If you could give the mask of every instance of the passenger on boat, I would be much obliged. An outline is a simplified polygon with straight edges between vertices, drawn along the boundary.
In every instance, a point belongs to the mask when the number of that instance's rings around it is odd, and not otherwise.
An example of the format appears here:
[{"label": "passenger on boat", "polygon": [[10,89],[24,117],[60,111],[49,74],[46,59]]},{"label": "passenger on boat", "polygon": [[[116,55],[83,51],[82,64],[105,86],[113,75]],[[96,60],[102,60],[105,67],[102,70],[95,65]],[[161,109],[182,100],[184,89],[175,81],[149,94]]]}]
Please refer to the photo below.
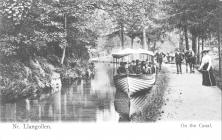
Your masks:
[{"label": "passenger on boat", "polygon": [[148,60],[146,60],[146,64],[147,74],[151,74],[152,73],[152,69],[153,63]]},{"label": "passenger on boat", "polygon": [[136,73],[136,64],[134,60],[130,63],[128,70],[129,68],[129,73],[134,74]]},{"label": "passenger on boat", "polygon": [[135,60],[132,61],[133,67],[133,72],[136,73],[136,64]]},{"label": "passenger on boat", "polygon": [[154,65],[152,65],[151,67],[151,71],[152,75],[154,73],[156,73],[156,69]]},{"label": "passenger on boat", "polygon": [[117,73],[120,74],[126,74],[127,73],[126,68],[126,63],[124,62],[120,62],[120,66],[117,70]]},{"label": "passenger on boat", "polygon": [[140,62],[137,58],[136,63],[136,74],[140,74],[141,72],[141,67]]},{"label": "passenger on boat", "polygon": [[143,74],[147,74],[148,70],[147,72],[147,67],[145,61],[142,61],[141,64],[141,69]]},{"label": "passenger on boat", "polygon": [[149,62],[148,64],[147,62],[146,67],[147,74],[151,74],[152,72],[152,66]]}]

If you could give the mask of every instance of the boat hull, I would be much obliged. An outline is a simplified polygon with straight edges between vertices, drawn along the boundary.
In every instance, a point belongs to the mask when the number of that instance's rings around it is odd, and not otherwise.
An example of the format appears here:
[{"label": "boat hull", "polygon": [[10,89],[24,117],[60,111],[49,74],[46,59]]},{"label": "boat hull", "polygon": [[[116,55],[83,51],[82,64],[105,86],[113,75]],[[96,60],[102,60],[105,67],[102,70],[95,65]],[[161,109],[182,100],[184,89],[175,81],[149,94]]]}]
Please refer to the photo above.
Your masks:
[{"label": "boat hull", "polygon": [[114,83],[117,89],[122,91],[123,92],[127,93],[130,96],[132,96],[142,91],[146,91],[152,88],[152,87],[155,83],[156,79],[156,75],[154,74],[143,74],[139,75],[118,75],[114,76]]}]

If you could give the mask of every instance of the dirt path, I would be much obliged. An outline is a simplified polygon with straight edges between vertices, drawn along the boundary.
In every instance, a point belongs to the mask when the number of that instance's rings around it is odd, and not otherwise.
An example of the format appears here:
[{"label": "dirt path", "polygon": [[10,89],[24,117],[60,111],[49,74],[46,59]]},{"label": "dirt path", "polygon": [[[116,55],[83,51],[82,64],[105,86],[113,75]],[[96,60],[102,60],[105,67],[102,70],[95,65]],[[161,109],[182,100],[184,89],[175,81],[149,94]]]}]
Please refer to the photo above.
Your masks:
[{"label": "dirt path", "polygon": [[165,65],[169,71],[169,84],[166,91],[165,96],[165,104],[162,109],[163,110],[162,115],[160,119],[169,121],[176,120],[180,120],[178,121],[185,120],[196,120],[200,121],[213,120],[221,120],[221,94],[222,94],[220,89],[216,87],[208,87],[202,86],[202,75],[198,72],[196,70],[195,74],[185,73],[185,66],[183,66],[183,74],[176,74],[176,66],[171,64],[167,65]]}]

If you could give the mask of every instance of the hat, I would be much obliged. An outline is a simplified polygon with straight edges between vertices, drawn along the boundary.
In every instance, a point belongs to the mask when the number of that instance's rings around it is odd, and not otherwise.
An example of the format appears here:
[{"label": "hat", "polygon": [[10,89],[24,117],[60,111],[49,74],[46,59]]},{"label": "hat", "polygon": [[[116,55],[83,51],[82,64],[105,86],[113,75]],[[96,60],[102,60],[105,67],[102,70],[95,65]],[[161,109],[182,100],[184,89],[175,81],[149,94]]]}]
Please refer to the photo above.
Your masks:
[{"label": "hat", "polygon": [[200,53],[206,53],[210,51],[209,49],[205,49]]}]

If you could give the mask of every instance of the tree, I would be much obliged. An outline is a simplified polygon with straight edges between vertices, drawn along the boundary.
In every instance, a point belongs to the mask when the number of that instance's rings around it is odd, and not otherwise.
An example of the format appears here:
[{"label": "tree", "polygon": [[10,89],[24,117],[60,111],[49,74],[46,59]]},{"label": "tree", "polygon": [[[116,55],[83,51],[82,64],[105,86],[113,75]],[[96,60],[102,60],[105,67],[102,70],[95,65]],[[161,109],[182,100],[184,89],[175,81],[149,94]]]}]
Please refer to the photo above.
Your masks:
[{"label": "tree", "polygon": [[124,34],[128,34],[131,38],[131,42],[133,42],[133,40],[136,36],[140,36],[140,35],[144,30],[146,33],[145,27],[149,26],[152,19],[153,13],[155,13],[154,9],[156,8],[156,4],[154,0],[110,0],[108,1],[100,1],[100,5],[101,9],[102,9],[108,13],[116,26],[116,30],[113,32],[115,32],[119,31],[119,35],[121,40],[121,46],[123,49],[124,45]]},{"label": "tree", "polygon": [[190,0],[177,0],[172,2],[167,2],[165,3],[166,7],[165,11],[167,11],[168,17],[168,23],[173,26],[184,31],[186,44],[186,49],[189,49],[188,42],[188,34],[189,32],[192,36],[192,48],[198,55],[199,53],[199,49],[196,49],[196,42],[197,38],[201,38],[202,40],[202,50],[203,48],[204,40],[208,38],[213,36],[218,39],[218,48],[219,62],[220,72],[221,70],[221,65],[220,42],[220,35],[221,31],[220,27],[221,21],[219,20],[221,17],[221,1],[219,0],[194,0],[196,1]]},{"label": "tree", "polygon": [[61,59],[61,64],[63,64],[65,57],[68,52],[66,52],[66,47],[71,47],[75,48],[75,45],[86,46],[95,43],[96,34],[91,31],[88,23],[90,23],[92,19],[91,16],[95,9],[91,1],[87,0],[59,0],[61,1],[47,0],[36,1],[28,0],[20,0],[16,1],[12,0],[5,0],[1,11],[3,18],[3,26],[10,26],[7,28],[5,28],[1,31],[4,38],[3,41],[7,43],[2,47],[1,52],[6,55],[11,55],[24,56],[28,55],[28,57],[38,53],[39,56],[41,52],[48,52],[44,49],[50,49],[55,48],[55,52]]},{"label": "tree", "polygon": [[[68,0],[61,0],[54,3],[44,4],[43,2],[42,7],[43,8],[44,8],[46,20],[48,20],[48,24],[57,28],[58,29],[63,29],[60,32],[61,36],[58,36],[57,40],[60,40],[60,46],[62,49],[61,63],[62,65],[66,54],[66,50],[67,46],[72,46],[73,48],[73,43],[76,42],[76,43],[80,41],[81,42],[79,45],[82,43],[88,44],[88,41],[80,37],[82,37],[84,33],[90,33],[87,23],[91,20],[91,16],[94,10],[94,8],[89,0],[74,0],[76,1]],[[51,33],[52,36],[57,35],[56,31]],[[73,39],[77,41],[72,41]]]},{"label": "tree", "polygon": [[217,5],[217,0],[194,0],[196,1],[188,0],[176,0],[176,1],[164,3],[168,6],[167,7],[168,21],[172,26],[182,30],[184,31],[185,39],[186,43],[186,47],[187,51],[189,48],[188,37],[188,33],[191,33],[192,37],[192,48],[196,53],[196,38],[199,37],[204,37],[208,34],[213,31],[209,28],[211,20],[212,21],[214,21],[214,18],[208,13],[210,13],[216,9]]}]

